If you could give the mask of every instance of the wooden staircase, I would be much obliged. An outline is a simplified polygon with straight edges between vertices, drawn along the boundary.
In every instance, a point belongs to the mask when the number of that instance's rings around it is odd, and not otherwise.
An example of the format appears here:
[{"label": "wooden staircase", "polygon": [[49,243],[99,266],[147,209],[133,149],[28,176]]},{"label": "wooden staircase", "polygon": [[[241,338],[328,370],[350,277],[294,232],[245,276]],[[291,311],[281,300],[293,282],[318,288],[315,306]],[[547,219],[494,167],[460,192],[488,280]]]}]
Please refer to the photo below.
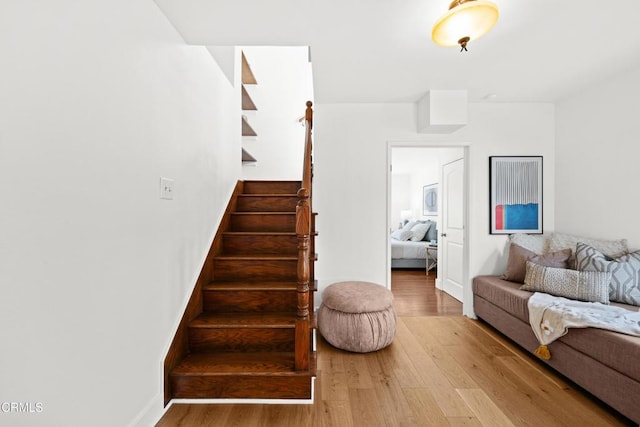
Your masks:
[{"label": "wooden staircase", "polygon": [[247,181],[238,183],[165,361],[165,405],[173,398],[310,399],[316,370],[315,350],[312,337],[315,329],[313,295],[316,290],[314,277],[315,247],[315,221],[310,209],[310,176],[305,176],[302,181]]}]

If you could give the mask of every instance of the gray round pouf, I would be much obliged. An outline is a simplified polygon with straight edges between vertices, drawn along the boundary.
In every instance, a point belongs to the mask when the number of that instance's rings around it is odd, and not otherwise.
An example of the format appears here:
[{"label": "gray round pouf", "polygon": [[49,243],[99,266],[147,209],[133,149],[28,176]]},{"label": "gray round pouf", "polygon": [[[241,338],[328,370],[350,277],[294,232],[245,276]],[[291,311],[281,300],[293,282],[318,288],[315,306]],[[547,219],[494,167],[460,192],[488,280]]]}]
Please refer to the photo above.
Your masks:
[{"label": "gray round pouf", "polygon": [[393,302],[393,294],[383,286],[374,283],[350,281],[336,283],[327,287],[322,294],[322,303],[318,312],[318,329],[327,342],[338,348],[354,352],[364,353],[379,350],[391,344],[395,336],[396,328],[396,314]]}]

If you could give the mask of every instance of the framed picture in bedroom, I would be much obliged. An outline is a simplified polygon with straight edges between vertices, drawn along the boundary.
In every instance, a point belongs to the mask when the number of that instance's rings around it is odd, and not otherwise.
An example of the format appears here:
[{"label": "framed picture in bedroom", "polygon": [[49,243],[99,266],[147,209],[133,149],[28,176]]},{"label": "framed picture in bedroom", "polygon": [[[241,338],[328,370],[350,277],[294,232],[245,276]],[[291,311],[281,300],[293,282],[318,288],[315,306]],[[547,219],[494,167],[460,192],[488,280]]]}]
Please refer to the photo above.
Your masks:
[{"label": "framed picture in bedroom", "polygon": [[490,234],[505,234],[520,233],[539,234],[543,232],[542,216],[543,210],[543,156],[491,156],[489,160],[490,180]]},{"label": "framed picture in bedroom", "polygon": [[438,184],[434,183],[423,187],[423,215],[438,215]]}]

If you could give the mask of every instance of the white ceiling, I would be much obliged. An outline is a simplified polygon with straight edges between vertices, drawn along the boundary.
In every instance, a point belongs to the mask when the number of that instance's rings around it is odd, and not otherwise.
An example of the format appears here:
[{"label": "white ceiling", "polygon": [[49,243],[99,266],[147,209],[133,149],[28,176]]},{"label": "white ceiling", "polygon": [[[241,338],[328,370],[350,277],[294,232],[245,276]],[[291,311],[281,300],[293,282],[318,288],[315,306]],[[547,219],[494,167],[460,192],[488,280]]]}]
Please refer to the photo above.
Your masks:
[{"label": "white ceiling", "polygon": [[269,45],[310,46],[313,67],[315,101],[321,103],[414,102],[430,89],[468,89],[471,101],[480,101],[490,94],[496,94],[494,102],[552,102],[583,87],[640,64],[640,0],[494,0],[500,8],[500,21],[488,35],[469,44],[469,52],[460,53],[459,49],[438,47],[430,39],[431,26],[448,7],[448,0],[154,0],[189,44],[210,46]]}]

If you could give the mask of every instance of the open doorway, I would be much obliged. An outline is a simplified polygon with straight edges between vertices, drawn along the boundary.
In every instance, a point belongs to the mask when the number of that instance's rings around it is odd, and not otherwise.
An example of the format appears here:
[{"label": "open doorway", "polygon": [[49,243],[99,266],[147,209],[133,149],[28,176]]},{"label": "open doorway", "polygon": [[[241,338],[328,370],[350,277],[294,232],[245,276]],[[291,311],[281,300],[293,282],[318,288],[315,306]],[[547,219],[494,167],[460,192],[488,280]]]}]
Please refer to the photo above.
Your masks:
[{"label": "open doorway", "polygon": [[444,147],[425,145],[389,143],[388,214],[389,239],[388,252],[388,281],[393,289],[394,278],[402,277],[425,278],[424,283],[433,283],[438,290],[443,290],[457,300],[463,303],[463,285],[466,275],[467,258],[465,246],[465,208],[466,187],[464,159],[466,147]]}]

